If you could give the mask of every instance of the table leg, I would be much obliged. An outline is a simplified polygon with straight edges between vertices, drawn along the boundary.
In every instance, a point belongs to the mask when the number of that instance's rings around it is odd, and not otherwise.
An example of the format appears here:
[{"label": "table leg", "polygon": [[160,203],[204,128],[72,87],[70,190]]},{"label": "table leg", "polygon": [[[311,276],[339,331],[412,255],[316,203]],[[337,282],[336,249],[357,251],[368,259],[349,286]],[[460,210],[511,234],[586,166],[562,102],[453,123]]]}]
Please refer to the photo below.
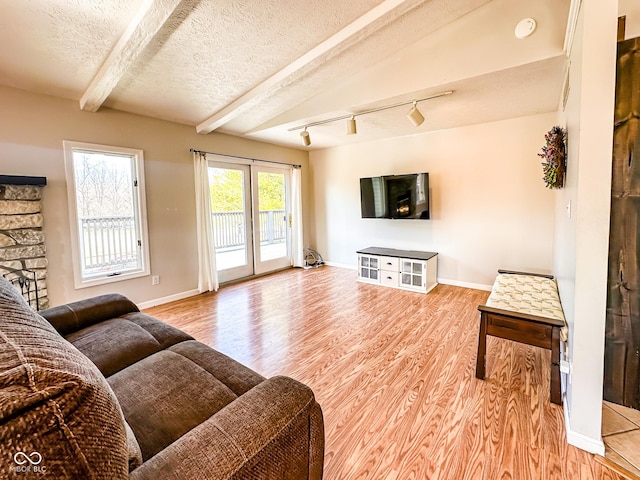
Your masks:
[{"label": "table leg", "polygon": [[486,348],[487,326],[487,316],[483,311],[480,317],[480,321],[478,342],[478,346],[476,368],[476,378],[481,379],[485,379],[486,355]]},{"label": "table leg", "polygon": [[561,396],[560,359],[560,329],[557,327],[553,327],[552,330],[551,368],[550,389],[550,399],[552,403],[562,405]]}]

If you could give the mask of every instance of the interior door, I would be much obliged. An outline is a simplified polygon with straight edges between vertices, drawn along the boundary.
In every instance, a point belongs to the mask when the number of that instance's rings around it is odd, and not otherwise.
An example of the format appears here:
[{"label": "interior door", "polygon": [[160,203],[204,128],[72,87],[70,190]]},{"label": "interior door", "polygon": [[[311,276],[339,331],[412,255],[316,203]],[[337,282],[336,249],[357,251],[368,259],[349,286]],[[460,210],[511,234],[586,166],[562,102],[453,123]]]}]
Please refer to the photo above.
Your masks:
[{"label": "interior door", "polygon": [[249,165],[223,163],[209,161],[209,181],[211,192],[211,207],[216,253],[216,264],[219,282],[222,283],[252,275],[254,271],[253,244],[251,213],[252,209],[250,189],[251,172]]},{"label": "interior door", "polygon": [[290,168],[269,167],[254,165],[252,169],[253,197],[253,217],[255,264],[255,273],[259,274],[291,266],[291,256],[290,225],[291,221],[290,212]]},{"label": "interior door", "polygon": [[614,139],[611,198],[607,311],[605,333],[604,388],[603,396],[605,400],[640,410],[640,212],[640,132],[637,114],[640,109],[640,97],[637,93],[640,76],[640,37],[618,43],[615,117],[614,122]]}]

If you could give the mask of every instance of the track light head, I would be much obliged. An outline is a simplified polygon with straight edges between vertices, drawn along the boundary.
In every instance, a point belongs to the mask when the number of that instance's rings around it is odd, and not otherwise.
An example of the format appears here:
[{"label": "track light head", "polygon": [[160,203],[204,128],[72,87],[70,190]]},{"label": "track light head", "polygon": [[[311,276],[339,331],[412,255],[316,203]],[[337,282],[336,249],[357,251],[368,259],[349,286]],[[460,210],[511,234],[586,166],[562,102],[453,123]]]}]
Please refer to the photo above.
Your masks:
[{"label": "track light head", "polygon": [[305,128],[300,134],[302,141],[303,145],[305,146],[309,146],[311,142],[310,139],[310,135],[306,127]]},{"label": "track light head", "polygon": [[351,118],[347,120],[347,135],[350,135],[357,134],[357,130],[355,116],[352,116]]},{"label": "track light head", "polygon": [[413,102],[413,106],[412,108],[407,115],[407,117],[412,123],[416,127],[420,125],[424,122],[424,117],[418,109],[417,106],[417,102],[415,101]]}]

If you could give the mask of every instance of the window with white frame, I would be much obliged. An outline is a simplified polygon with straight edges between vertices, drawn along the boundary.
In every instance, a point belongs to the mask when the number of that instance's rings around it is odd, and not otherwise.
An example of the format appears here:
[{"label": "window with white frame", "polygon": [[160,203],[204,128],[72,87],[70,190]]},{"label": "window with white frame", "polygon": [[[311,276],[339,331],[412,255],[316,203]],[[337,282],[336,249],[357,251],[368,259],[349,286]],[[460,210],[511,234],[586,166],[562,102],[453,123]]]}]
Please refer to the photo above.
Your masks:
[{"label": "window with white frame", "polygon": [[142,150],[64,141],[65,162],[69,203],[75,282],[77,288],[147,275],[150,273],[144,180],[143,157]]}]

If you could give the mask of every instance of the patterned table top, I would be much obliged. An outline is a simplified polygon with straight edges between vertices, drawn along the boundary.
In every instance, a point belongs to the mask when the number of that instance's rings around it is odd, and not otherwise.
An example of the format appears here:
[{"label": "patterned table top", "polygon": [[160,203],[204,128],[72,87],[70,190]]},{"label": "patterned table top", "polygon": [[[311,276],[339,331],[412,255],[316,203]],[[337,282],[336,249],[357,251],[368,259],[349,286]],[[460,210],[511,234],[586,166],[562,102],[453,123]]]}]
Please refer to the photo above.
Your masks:
[{"label": "patterned table top", "polygon": [[566,336],[566,323],[555,280],[537,276],[517,274],[499,274],[496,279],[486,305],[492,307],[519,313],[539,316],[564,321],[565,325],[561,336]]}]

